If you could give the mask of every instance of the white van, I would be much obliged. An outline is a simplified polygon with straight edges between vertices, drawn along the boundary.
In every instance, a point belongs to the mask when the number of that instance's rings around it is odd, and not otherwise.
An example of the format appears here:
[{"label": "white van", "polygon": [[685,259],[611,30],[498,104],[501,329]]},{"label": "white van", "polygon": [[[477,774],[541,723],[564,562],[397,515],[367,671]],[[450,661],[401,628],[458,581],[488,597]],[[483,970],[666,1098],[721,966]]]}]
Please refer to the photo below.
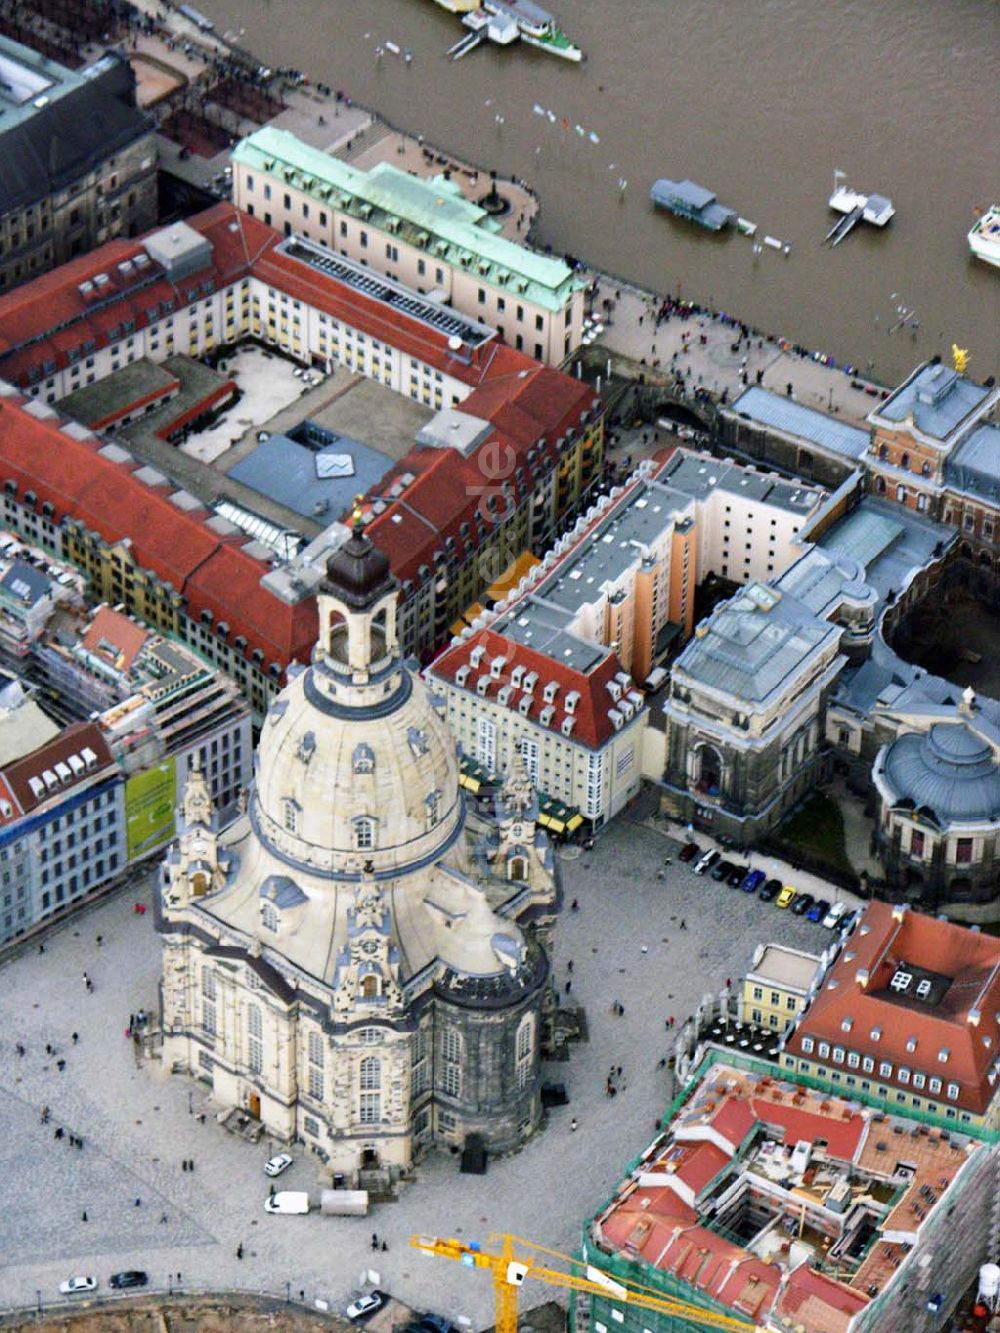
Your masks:
[{"label": "white van", "polygon": [[303,1191],[280,1191],[271,1195],[266,1199],[264,1207],[268,1213],[288,1214],[299,1215],[308,1213],[310,1209],[309,1194]]}]

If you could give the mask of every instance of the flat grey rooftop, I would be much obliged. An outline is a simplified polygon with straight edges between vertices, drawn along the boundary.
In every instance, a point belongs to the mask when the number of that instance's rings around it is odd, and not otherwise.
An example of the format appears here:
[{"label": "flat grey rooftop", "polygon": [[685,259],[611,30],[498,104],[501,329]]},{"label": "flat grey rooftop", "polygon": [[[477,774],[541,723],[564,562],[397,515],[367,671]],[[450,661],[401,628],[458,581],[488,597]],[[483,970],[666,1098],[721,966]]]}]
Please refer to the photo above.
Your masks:
[{"label": "flat grey rooftop", "polygon": [[607,656],[609,650],[603,646],[593,644],[566,629],[570,617],[559,608],[530,601],[518,606],[513,612],[500,617],[489,625],[492,632],[505,635],[515,642],[543,653],[574,671],[589,673]]},{"label": "flat grey rooftop", "polygon": [[942,364],[928,364],[921,367],[870,414],[870,420],[900,423],[911,417],[916,428],[924,435],[943,442],[990,396],[991,391]]},{"label": "flat grey rooftop", "polygon": [[536,586],[532,595],[574,613],[588,603],[596,600],[605,584],[615,582],[630,568],[643,558],[643,549],[660,537],[664,530],[689,503],[689,496],[659,482],[651,482],[638,489],[632,501],[614,516],[597,525],[583,543],[575,559],[561,563],[557,571]]},{"label": "flat grey rooftop", "polygon": [[667,464],[662,476],[671,487],[695,499],[704,500],[716,489],[724,490],[747,500],[771,505],[789,512],[807,514],[825,497],[825,492],[818,488],[805,485],[709,456],[679,451]]},{"label": "flat grey rooftop", "polygon": [[273,434],[230,470],[228,477],[272,499],[306,518],[321,522],[335,518],[348,509],[354,496],[376,484],[392,465],[389,457],[349,437],[337,436],[317,449],[282,434]]},{"label": "flat grey rooftop", "polygon": [[732,405],[732,411],[764,426],[808,442],[819,448],[842,457],[857,459],[865,452],[869,443],[869,431],[853,427],[814,409],[806,407],[788,398],[760,387],[755,386],[745,390]]}]

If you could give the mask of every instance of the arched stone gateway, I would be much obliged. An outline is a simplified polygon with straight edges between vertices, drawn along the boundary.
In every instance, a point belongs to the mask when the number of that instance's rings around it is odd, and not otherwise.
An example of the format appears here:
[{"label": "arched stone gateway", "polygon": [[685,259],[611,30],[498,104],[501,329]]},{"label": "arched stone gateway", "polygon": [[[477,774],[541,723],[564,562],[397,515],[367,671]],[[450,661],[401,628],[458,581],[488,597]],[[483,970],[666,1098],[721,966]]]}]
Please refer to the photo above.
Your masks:
[{"label": "arched stone gateway", "polygon": [[550,982],[547,945],[555,909],[557,870],[546,835],[536,826],[536,796],[522,765],[499,795],[494,831],[477,842],[467,830],[455,745],[424,684],[401,660],[396,633],[396,588],[386,559],[363,534],[359,516],[351,536],[330,560],[318,597],[320,635],[310,666],[295,673],[269,710],[260,738],[254,784],[243,817],[220,834],[200,772],[191,773],[176,842],[164,863],[159,919],[163,940],[163,1050],[168,1066],[210,1082],[217,1102],[251,1109],[275,1138],[305,1140],[335,1172],[355,1182],[369,1169],[392,1176],[410,1167],[418,1144],[460,1145],[474,1132],[492,1152],[516,1148],[536,1129],[540,1115],[539,1041]]}]

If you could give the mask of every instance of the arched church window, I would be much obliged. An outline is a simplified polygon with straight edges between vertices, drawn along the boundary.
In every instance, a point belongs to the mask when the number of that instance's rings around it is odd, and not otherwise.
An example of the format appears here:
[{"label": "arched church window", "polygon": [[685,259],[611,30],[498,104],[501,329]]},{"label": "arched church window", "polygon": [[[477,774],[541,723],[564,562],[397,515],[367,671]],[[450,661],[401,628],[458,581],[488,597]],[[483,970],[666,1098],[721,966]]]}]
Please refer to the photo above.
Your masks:
[{"label": "arched church window", "polygon": [[261,907],[261,921],[264,928],[277,933],[279,927],[279,913],[274,903],[268,900],[263,900]]},{"label": "arched church window", "polygon": [[283,802],[283,821],[285,829],[292,833],[298,833],[298,823],[299,807],[296,801],[290,798],[286,798]]},{"label": "arched church window", "polygon": [[427,813],[427,820],[430,827],[436,825],[440,817],[440,811],[441,795],[440,791],[436,790],[428,795],[425,799],[425,805]]},{"label": "arched church window", "polygon": [[359,1075],[360,1092],[359,1101],[359,1119],[362,1124],[375,1124],[381,1120],[381,1061],[376,1057],[367,1057],[361,1061]]},{"label": "arched church window", "polygon": [[522,1019],[517,1031],[515,1050],[515,1068],[518,1091],[522,1091],[528,1084],[531,1078],[533,1061],[534,1045],[534,1020],[532,1015],[526,1014]]},{"label": "arched church window", "polygon": [[369,816],[360,816],[354,820],[355,847],[360,850],[372,849],[375,844],[375,819]]},{"label": "arched church window", "polygon": [[361,1091],[371,1091],[381,1089],[381,1060],[376,1056],[362,1058],[359,1069],[360,1085]]},{"label": "arched church window", "polygon": [[324,1096],[324,1049],[322,1035],[314,1031],[309,1033],[308,1040],[308,1065],[307,1080],[309,1096],[317,1100],[322,1100]]},{"label": "arched church window", "polygon": [[371,973],[362,978],[360,995],[364,998],[376,998],[380,993],[379,978]]},{"label": "arched church window", "polygon": [[354,748],[352,759],[353,774],[358,775],[367,775],[374,773],[375,761],[374,752],[370,746],[365,743],[360,743]]},{"label": "arched church window", "polygon": [[457,1097],[461,1094],[463,1042],[460,1034],[455,1028],[447,1028],[443,1034],[442,1045],[441,1088],[445,1094]]},{"label": "arched church window", "polygon": [[247,1051],[248,1068],[251,1073],[261,1073],[263,1063],[262,1020],[260,1005],[250,1003],[247,1007],[247,1038],[248,1042]]},{"label": "arched church window", "polygon": [[514,881],[522,881],[526,878],[527,872],[527,865],[524,857],[519,855],[511,858],[509,864],[509,878]]}]

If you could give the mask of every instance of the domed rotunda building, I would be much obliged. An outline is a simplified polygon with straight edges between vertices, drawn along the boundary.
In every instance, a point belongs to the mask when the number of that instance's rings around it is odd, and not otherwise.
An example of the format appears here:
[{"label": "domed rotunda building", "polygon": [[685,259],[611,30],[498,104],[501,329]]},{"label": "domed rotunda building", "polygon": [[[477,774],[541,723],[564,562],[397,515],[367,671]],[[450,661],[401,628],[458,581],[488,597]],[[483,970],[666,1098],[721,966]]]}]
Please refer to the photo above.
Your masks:
[{"label": "domed rotunda building", "polygon": [[211,1084],[217,1103],[243,1108],[277,1138],[304,1140],[354,1186],[394,1177],[409,1167],[418,1145],[458,1145],[475,1133],[492,1153],[516,1149],[540,1120],[539,1049],[543,1009],[550,1002],[548,944],[556,902],[555,862],[546,836],[535,824],[536,800],[523,768],[513,771],[497,803],[496,826],[478,841],[467,828],[455,744],[424,682],[401,660],[396,638],[396,590],[385,556],[363,535],[359,518],[352,536],[331,559],[318,597],[320,634],[311,665],[298,671],[272,705],[263,726],[245,815],[219,835],[203,777],[195,771],[185,792],[178,839],[164,863],[158,919],[163,945],[164,1061]]}]

